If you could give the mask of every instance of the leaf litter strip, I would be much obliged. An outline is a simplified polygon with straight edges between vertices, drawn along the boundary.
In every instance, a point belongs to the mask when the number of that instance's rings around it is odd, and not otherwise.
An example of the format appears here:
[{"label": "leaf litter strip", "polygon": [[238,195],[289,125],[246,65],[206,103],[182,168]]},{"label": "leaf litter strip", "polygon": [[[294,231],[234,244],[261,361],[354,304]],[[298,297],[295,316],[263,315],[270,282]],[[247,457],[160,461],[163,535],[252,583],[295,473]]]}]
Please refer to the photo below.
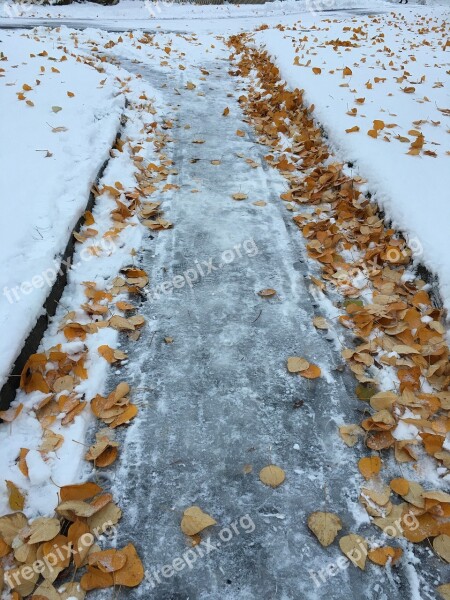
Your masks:
[{"label": "leaf litter strip", "polygon": [[[402,518],[403,531],[397,531],[397,536],[417,544],[432,537],[435,554],[450,563],[450,494],[440,490],[427,490],[417,481],[421,475],[426,479],[426,461],[435,460],[433,470],[443,478],[450,468],[450,452],[443,446],[450,427],[450,371],[442,310],[433,306],[424,281],[411,277],[411,251],[397,231],[385,227],[376,205],[363,196],[357,186],[363,182],[362,178],[349,176],[342,165],[333,160],[313,116],[314,107],[306,108],[301,90],[289,90],[266,52],[253,48],[250,35],[244,33],[230,37],[231,61],[237,67],[229,73],[246,79],[248,95],[240,95],[239,102],[259,135],[259,142],[271,150],[265,159],[285,177],[290,189],[280,196],[289,211],[297,211],[297,204],[309,209],[292,217],[305,238],[308,256],[321,266],[321,278],[311,276],[314,294],[324,300],[337,291],[343,300],[337,321],[353,335],[356,347],[343,349],[342,355],[359,383],[355,393],[365,404],[364,412],[370,415],[359,424],[342,425],[338,430],[346,446],[353,447],[361,438],[373,454],[359,461],[359,470],[366,481],[361,491],[360,500],[374,524],[383,529]],[[364,570],[367,555],[376,565],[384,566],[399,562],[403,549],[390,546],[369,549],[367,540],[352,533],[339,539],[340,549],[350,560],[354,549],[364,547],[367,554],[353,564]],[[310,514],[308,525],[323,546],[327,546],[333,542],[342,526],[340,518],[332,512]],[[381,478],[383,459],[392,463],[390,448],[401,470],[408,469],[409,479],[397,476],[387,485]],[[288,372],[305,376],[313,365],[302,357],[289,357],[287,365]],[[388,373],[391,389],[379,391],[377,375]],[[318,330],[332,328],[323,317],[315,317],[313,324]],[[450,598],[450,583],[437,588],[445,598]],[[393,434],[397,427],[408,432],[404,439],[396,439]],[[280,143],[281,135],[292,142],[287,150]],[[313,378],[321,375],[317,367],[309,373]]]}]

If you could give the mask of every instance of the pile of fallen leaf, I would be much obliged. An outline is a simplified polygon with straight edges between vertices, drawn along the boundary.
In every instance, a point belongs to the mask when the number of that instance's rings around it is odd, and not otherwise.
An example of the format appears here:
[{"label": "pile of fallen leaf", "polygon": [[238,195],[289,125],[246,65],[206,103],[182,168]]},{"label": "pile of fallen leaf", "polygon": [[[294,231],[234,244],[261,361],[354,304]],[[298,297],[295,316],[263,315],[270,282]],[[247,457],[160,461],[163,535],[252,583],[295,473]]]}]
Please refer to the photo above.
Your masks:
[{"label": "pile of fallen leaf", "polygon": [[[340,427],[341,438],[349,446],[354,446],[360,438],[373,454],[360,460],[360,471],[367,481],[361,491],[360,500],[375,524],[383,528],[408,514],[415,515],[419,526],[413,530],[405,526],[403,536],[411,542],[419,542],[434,536],[433,548],[441,558],[450,562],[450,495],[438,490],[426,490],[416,481],[396,477],[386,486],[381,477],[382,468],[390,450],[398,463],[419,463],[426,455],[434,458],[441,473],[447,474],[450,467],[450,452],[444,448],[445,437],[450,428],[450,367],[442,311],[433,304],[422,280],[403,277],[411,262],[411,252],[403,238],[394,230],[386,227],[376,205],[359,191],[360,178],[347,176],[343,165],[330,161],[330,153],[312,116],[313,108],[304,106],[302,90],[288,90],[280,78],[279,71],[266,54],[250,47],[246,33],[230,37],[229,45],[234,50],[231,59],[238,64],[232,75],[247,77],[254,71],[257,80],[248,84],[248,94],[240,97],[239,102],[250,117],[261,142],[272,149],[266,160],[280,171],[289,184],[289,190],[281,196],[290,211],[303,204],[306,210],[295,215],[294,220],[305,237],[309,256],[321,265],[321,279],[312,276],[311,282],[320,294],[337,290],[343,298],[339,305],[342,310],[338,321],[353,334],[357,346],[343,349],[342,354],[359,383],[355,393],[364,404],[364,421]],[[320,375],[320,369],[301,357],[289,357],[287,371],[304,377]],[[394,563],[400,558],[401,550],[388,547],[368,554],[378,564]],[[391,391],[378,391],[377,376],[388,368],[396,384]],[[330,529],[336,528],[339,518],[326,518],[315,512],[309,527],[315,532],[324,518]],[[400,425],[416,427],[418,435],[411,435],[411,439],[396,439],[392,433]],[[352,534],[339,542],[345,553],[361,540]],[[333,327],[322,317],[315,317],[316,329],[327,329]],[[280,134],[291,140],[291,147],[281,149]],[[450,584],[439,590],[450,597]]]},{"label": "pile of fallen leaf", "polygon": [[[34,600],[54,600],[83,599],[88,590],[117,586],[134,587],[140,584],[144,576],[144,569],[133,545],[129,544],[123,549],[102,550],[96,541],[111,530],[118,522],[122,514],[120,509],[114,504],[111,494],[104,492],[94,483],[65,486],[59,489],[60,502],[56,509],[57,518],[39,518],[29,521],[22,511],[0,517],[0,558],[7,557],[17,565],[6,572],[8,581],[13,585],[12,599],[16,600],[31,595]],[[60,575],[72,582],[58,585],[54,584]],[[81,569],[85,571],[79,582],[74,580],[73,575]],[[0,566],[0,594],[4,584],[4,571]]]}]

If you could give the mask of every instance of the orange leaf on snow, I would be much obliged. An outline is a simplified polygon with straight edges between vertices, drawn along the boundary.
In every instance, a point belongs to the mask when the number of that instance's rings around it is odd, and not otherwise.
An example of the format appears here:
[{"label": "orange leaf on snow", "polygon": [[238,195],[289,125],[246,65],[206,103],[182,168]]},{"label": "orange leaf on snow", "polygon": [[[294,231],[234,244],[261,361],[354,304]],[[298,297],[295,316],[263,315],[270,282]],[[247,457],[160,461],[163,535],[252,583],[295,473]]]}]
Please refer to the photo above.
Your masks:
[{"label": "orange leaf on snow", "polygon": [[0,419],[1,419],[6,422],[10,423],[12,422],[19,416],[23,409],[23,404],[21,403],[16,407],[14,408],[12,407],[7,410],[3,411],[0,411]]},{"label": "orange leaf on snow", "polygon": [[9,499],[9,504],[10,508],[14,511],[23,511],[25,504],[25,498],[16,485],[12,481],[6,480],[6,484],[8,489]]},{"label": "orange leaf on snow", "polygon": [[93,225],[95,222],[95,220],[92,214],[92,212],[88,211],[86,211],[84,215],[85,223],[85,225]]},{"label": "orange leaf on snow", "polygon": [[86,331],[83,325],[76,323],[70,323],[63,328],[64,335],[68,341],[72,341],[78,339],[84,340],[86,337]]}]

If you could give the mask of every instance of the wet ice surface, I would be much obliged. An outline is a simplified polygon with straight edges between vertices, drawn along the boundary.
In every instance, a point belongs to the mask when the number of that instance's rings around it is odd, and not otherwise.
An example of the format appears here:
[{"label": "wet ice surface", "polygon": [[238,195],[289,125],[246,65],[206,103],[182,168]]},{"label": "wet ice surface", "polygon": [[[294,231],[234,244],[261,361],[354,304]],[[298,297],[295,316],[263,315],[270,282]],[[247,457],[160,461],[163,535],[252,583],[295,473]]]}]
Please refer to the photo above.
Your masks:
[{"label": "wet ice surface", "polygon": [[[268,150],[258,143],[235,103],[242,90],[242,82],[229,76],[225,52],[201,62],[211,75],[201,82],[198,70],[176,71],[173,79],[160,70],[119,57],[124,68],[139,72],[166,96],[166,116],[175,122],[167,152],[179,173],[170,180],[182,189],[163,195],[165,218],[174,222],[174,228],[149,237],[137,261],[151,276],[151,289],[201,265],[204,273],[195,283],[141,303],[140,312],[148,322],[138,343],[123,343],[130,359],[126,373],[111,379],[111,388],[125,378],[133,388],[133,400],[141,406],[139,416],[123,435],[119,465],[113,473],[112,489],[124,515],[118,530],[118,546],[133,540],[150,577],[137,589],[119,591],[120,597],[166,600],[366,598],[435,598],[421,585],[421,596],[414,593],[415,571],[406,561],[394,572],[369,565],[365,573],[352,566],[316,585],[308,570],[322,570],[342,556],[336,543],[323,549],[305,526],[309,512],[328,509],[339,514],[344,524],[342,535],[353,532],[380,537],[377,529],[360,525],[366,518],[358,507],[357,451],[345,448],[338,437],[336,423],[361,421],[361,405],[354,396],[354,381],[349,375],[333,370],[343,362],[324,333],[314,330],[311,319],[320,312],[308,290],[308,267],[302,238],[280,200],[284,180],[262,160]],[[195,504],[215,518],[218,524],[202,534],[211,540],[195,555],[179,526],[184,509]],[[294,354],[321,366],[324,376],[312,382],[286,373],[286,358]],[[258,481],[259,470],[272,462],[286,470],[286,482],[274,491]],[[183,569],[175,573],[160,568],[185,555]],[[277,297],[262,300],[256,292],[268,287],[277,289]],[[253,158],[261,167],[253,170],[237,153]],[[236,192],[247,193],[248,199],[239,203],[230,198]],[[188,80],[198,83],[195,92],[184,89]],[[94,598],[111,598],[111,591],[94,593]],[[226,105],[232,110],[227,119],[221,116]],[[257,200],[266,200],[267,207],[253,206]],[[252,465],[254,471],[244,475],[244,465]],[[246,131],[246,138],[236,136],[237,128]],[[435,578],[428,574],[426,578],[432,589]],[[215,159],[223,161],[218,167],[209,162]],[[207,274],[209,263],[218,268]],[[174,338],[171,344],[164,343],[164,337]],[[225,265],[224,256],[235,258]],[[200,137],[205,144],[191,143]]]}]

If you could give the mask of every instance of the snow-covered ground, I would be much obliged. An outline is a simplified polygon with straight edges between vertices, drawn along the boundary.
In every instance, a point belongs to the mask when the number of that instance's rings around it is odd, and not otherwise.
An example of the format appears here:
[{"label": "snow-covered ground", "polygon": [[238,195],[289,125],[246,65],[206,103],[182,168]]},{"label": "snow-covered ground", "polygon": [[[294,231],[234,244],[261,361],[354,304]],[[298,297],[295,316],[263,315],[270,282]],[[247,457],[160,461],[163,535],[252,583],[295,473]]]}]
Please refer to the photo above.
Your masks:
[{"label": "snow-covered ground", "polygon": [[24,342],[40,314],[60,266],[60,261],[75,225],[85,210],[91,187],[100,168],[109,155],[109,151],[119,128],[124,99],[118,95],[113,79],[76,60],[54,35],[50,43],[47,35],[40,36],[18,31],[1,31],[0,36],[2,58],[0,62],[0,94],[1,98],[0,127],[2,142],[0,149],[0,195],[2,206],[2,217],[0,221],[0,237],[2,245],[0,271],[1,290],[0,299],[0,327],[3,334],[0,339],[0,389]]},{"label": "snow-covered ground", "polygon": [[419,10],[411,8],[380,15],[313,20],[308,14],[290,27],[271,27],[255,34],[255,43],[267,50],[291,88],[305,89],[305,101],[314,107],[314,117],[327,133],[330,144],[338,158],[353,165],[356,172],[367,180],[367,188],[395,227],[405,234],[416,257],[439,277],[441,294],[446,307],[450,309],[450,100],[450,34],[448,26],[449,10],[441,8]]}]

